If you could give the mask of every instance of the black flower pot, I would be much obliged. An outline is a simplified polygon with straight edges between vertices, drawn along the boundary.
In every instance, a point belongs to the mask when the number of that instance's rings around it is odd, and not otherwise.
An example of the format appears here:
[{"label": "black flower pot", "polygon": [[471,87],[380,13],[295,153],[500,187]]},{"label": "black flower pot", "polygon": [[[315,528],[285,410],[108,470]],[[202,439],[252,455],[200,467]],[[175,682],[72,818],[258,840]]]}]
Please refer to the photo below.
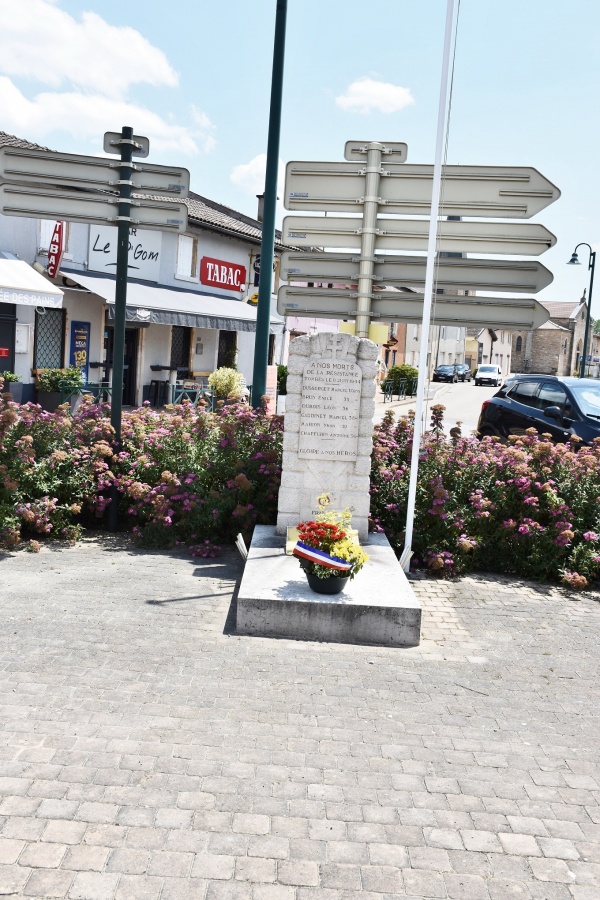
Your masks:
[{"label": "black flower pot", "polygon": [[341,576],[333,576],[325,578],[320,578],[313,574],[305,570],[305,572],[309,586],[314,592],[322,594],[337,594],[344,590],[349,580],[349,575]]}]

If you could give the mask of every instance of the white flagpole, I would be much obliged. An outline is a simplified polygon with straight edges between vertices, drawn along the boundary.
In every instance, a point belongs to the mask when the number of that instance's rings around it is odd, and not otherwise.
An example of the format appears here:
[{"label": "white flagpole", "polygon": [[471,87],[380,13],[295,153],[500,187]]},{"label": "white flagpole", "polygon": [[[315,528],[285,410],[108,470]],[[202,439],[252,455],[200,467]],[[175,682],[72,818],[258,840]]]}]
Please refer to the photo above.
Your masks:
[{"label": "white flagpole", "polygon": [[419,370],[411,461],[404,549],[399,560],[405,572],[409,571],[412,554],[412,543],[417,481],[420,450],[425,385],[427,376],[427,361],[436,251],[437,234],[441,189],[442,160],[444,147],[450,57],[454,14],[454,0],[447,0],[447,8],[439,102],[436,146],[432,190],[431,210],[424,291],[423,316],[421,329],[418,366]]}]

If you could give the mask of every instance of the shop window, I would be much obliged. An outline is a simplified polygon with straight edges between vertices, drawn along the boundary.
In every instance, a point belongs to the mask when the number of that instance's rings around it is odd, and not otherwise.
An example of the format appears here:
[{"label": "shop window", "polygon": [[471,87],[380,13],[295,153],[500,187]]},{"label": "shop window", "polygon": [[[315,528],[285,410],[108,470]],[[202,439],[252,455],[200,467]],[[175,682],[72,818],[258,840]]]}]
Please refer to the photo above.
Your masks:
[{"label": "shop window", "polygon": [[183,278],[192,278],[196,279],[198,277],[197,268],[197,257],[198,243],[197,239],[189,235],[179,235],[178,242],[176,277]]},{"label": "shop window", "polygon": [[34,367],[35,368],[61,368],[63,364],[64,353],[65,313],[64,309],[37,309],[35,316]]}]

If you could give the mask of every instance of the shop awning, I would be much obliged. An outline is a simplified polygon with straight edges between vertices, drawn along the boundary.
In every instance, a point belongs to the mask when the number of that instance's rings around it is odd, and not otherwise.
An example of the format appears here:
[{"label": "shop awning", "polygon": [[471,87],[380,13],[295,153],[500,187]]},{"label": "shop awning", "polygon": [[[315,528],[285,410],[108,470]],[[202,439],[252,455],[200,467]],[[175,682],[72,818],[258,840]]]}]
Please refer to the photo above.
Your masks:
[{"label": "shop awning", "polygon": [[39,307],[47,307],[58,308],[62,307],[63,292],[35,270],[24,260],[0,258],[0,303],[6,303]]},{"label": "shop awning", "polygon": [[[132,322],[156,324],[172,324],[190,327],[252,332],[256,331],[256,309],[246,303],[219,296],[177,290],[129,281],[127,289],[126,319]],[[114,319],[115,279],[63,270],[61,274],[102,298],[109,304],[109,317]],[[276,314],[271,314],[271,333],[280,333],[284,321]]]}]

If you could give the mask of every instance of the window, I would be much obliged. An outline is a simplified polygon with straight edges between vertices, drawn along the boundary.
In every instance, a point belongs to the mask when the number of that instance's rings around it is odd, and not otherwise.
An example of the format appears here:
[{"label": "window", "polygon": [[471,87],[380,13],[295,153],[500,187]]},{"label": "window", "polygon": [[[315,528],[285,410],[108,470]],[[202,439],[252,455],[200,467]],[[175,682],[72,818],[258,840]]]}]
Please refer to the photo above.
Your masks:
[{"label": "window", "polygon": [[544,410],[549,406],[559,406],[561,410],[566,411],[567,407],[570,413],[570,406],[566,392],[560,385],[553,383],[543,383],[540,389],[538,397],[538,406]]},{"label": "window", "polygon": [[524,405],[532,407],[537,407],[537,399],[536,395],[538,386],[538,382],[518,382],[509,394],[510,398]]},{"label": "window", "polygon": [[42,311],[36,310],[35,318],[34,363],[34,368],[61,368],[63,364],[64,332],[64,310],[47,308]]},{"label": "window", "polygon": [[197,239],[189,235],[178,235],[178,242],[177,262],[176,277],[181,278],[193,279],[198,279],[197,268]]},{"label": "window", "polygon": [[500,343],[504,343],[505,341],[505,336],[503,331],[501,331],[500,334]]},{"label": "window", "polygon": [[442,325],[440,335],[441,339],[445,339],[446,337],[446,327]]},{"label": "window", "polygon": [[413,325],[413,339],[414,341],[418,340],[418,325]]},{"label": "window", "polygon": [[516,352],[521,352],[522,350],[522,337],[518,336],[516,341],[516,345],[515,348]]}]

